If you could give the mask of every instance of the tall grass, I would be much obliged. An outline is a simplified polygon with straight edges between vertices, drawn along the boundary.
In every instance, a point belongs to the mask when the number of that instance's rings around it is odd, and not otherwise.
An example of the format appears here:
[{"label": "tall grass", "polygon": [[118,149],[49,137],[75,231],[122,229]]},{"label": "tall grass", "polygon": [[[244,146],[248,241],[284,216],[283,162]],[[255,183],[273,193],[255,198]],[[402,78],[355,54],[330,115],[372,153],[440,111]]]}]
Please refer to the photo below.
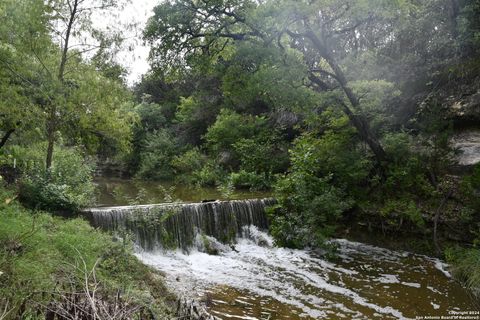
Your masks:
[{"label": "tall grass", "polygon": [[[446,252],[447,261],[452,265],[452,272],[453,276],[472,292],[479,301],[480,299],[480,248],[474,248],[466,249],[464,248],[455,247],[453,248],[449,248]],[[479,308],[480,306],[480,300],[479,302]]]},{"label": "tall grass", "polygon": [[170,309],[169,304],[175,299],[164,287],[161,276],[142,264],[132,255],[129,244],[113,240],[111,236],[94,229],[83,219],[71,219],[67,220],[44,213],[30,211],[10,200],[12,196],[1,192],[0,199],[0,319],[45,319],[47,314],[58,316],[68,308],[87,309],[83,315],[86,320],[96,312],[118,312],[114,318],[119,319],[141,318],[146,319],[156,318],[167,319]]}]

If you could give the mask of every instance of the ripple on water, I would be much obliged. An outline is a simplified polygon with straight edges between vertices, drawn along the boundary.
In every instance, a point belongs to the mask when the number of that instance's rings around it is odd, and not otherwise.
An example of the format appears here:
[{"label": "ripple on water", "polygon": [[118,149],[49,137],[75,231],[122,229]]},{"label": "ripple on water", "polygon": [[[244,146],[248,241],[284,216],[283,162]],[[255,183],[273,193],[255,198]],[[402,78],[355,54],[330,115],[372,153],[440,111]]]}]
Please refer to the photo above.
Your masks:
[{"label": "ripple on water", "polygon": [[215,256],[193,250],[189,255],[179,252],[155,253],[138,251],[137,256],[146,263],[166,272],[169,284],[182,294],[205,300],[213,314],[222,319],[300,319],[337,318],[353,319],[403,319],[429,315],[447,315],[449,310],[454,307],[464,310],[474,310],[473,301],[469,298],[468,293],[449,278],[441,261],[428,257],[390,250],[341,239],[332,241],[339,246],[339,256],[334,262],[325,260],[315,252],[271,247],[272,239],[264,233],[252,228],[251,239],[239,239],[234,249]]}]

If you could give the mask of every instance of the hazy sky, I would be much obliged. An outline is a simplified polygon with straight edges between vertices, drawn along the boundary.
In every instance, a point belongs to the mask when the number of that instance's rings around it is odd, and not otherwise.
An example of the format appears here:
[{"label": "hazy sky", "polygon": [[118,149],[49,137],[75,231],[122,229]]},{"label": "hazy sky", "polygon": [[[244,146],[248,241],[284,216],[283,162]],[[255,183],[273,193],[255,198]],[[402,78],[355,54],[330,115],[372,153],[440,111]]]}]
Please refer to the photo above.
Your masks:
[{"label": "hazy sky", "polygon": [[[132,32],[132,34],[127,36],[132,38],[126,43],[133,48],[133,51],[125,50],[118,55],[118,60],[122,65],[126,67],[129,72],[129,75],[127,79],[129,84],[133,84],[135,81],[139,80],[141,75],[148,71],[149,66],[147,60],[148,58],[149,48],[142,45],[141,34],[147,20],[153,13],[152,9],[162,0],[132,0],[130,4],[128,4],[120,14],[120,20],[123,22],[134,22],[139,24],[139,27],[136,33]],[[105,24],[105,21],[98,21],[99,24]],[[108,24],[112,23],[110,20]]]}]

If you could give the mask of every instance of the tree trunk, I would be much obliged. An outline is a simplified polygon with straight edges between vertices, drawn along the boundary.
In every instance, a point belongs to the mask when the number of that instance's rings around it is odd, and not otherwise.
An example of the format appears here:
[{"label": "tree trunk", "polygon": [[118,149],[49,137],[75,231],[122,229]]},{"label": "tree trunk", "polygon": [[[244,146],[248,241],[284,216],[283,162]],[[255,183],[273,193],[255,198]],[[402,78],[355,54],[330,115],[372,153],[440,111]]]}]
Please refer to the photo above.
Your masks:
[{"label": "tree trunk", "polygon": [[53,159],[53,155],[55,140],[55,131],[56,123],[55,114],[56,110],[57,109],[52,106],[52,108],[50,116],[47,122],[47,140],[48,142],[46,160],[46,168],[47,170],[51,168],[52,163]]},{"label": "tree trunk", "polygon": [[16,129],[14,128],[9,130],[8,130],[3,137],[0,142],[0,148],[2,148],[6,143],[10,137],[15,131]]},{"label": "tree trunk", "polygon": [[448,199],[450,198],[453,193],[453,190],[449,190],[448,192],[442,200],[439,205],[435,213],[434,220],[434,222],[433,239],[436,251],[437,254],[440,255],[442,251],[438,242],[438,226],[440,218],[441,212]]},{"label": "tree trunk", "polygon": [[387,156],[383,148],[369,126],[368,122],[362,115],[359,100],[348,85],[348,82],[343,72],[333,57],[329,52],[326,47],[318,37],[312,30],[308,30],[305,35],[313,44],[320,54],[326,61],[335,75],[335,77],[350,103],[352,107],[357,113],[351,110],[348,105],[343,104],[343,109],[349,118],[352,124],[357,130],[362,140],[366,142],[376,158],[378,164],[382,169],[384,163],[387,159]]},{"label": "tree trunk", "polygon": [[[74,0],[73,5],[70,9],[70,15],[65,36],[65,41],[63,45],[61,58],[58,73],[58,79],[63,86],[64,82],[65,68],[68,57],[69,42],[72,31],[72,28],[75,21],[78,8],[79,0]],[[53,155],[55,140],[55,134],[57,123],[57,109],[55,105],[51,105],[51,111],[50,116],[47,121],[47,137],[48,143],[46,161],[46,170],[50,169],[52,164],[53,159]]]}]

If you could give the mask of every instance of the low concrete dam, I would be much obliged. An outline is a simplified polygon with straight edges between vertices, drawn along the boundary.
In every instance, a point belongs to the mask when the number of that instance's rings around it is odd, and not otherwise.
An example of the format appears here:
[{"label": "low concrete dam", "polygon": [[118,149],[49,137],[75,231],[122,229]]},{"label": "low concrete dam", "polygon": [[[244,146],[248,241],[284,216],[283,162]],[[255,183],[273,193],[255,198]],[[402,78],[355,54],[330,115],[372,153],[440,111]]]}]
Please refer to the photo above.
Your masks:
[{"label": "low concrete dam", "polygon": [[275,203],[275,199],[254,199],[251,200],[215,201],[200,203],[175,203],[131,206],[111,207],[90,209],[85,211],[93,226],[107,230],[131,232],[137,244],[145,250],[152,251],[160,249],[172,249],[181,248],[188,251],[195,243],[197,236],[211,237],[223,243],[233,243],[237,237],[242,237],[246,226],[254,226],[261,230],[268,230],[268,224],[265,209]]}]

